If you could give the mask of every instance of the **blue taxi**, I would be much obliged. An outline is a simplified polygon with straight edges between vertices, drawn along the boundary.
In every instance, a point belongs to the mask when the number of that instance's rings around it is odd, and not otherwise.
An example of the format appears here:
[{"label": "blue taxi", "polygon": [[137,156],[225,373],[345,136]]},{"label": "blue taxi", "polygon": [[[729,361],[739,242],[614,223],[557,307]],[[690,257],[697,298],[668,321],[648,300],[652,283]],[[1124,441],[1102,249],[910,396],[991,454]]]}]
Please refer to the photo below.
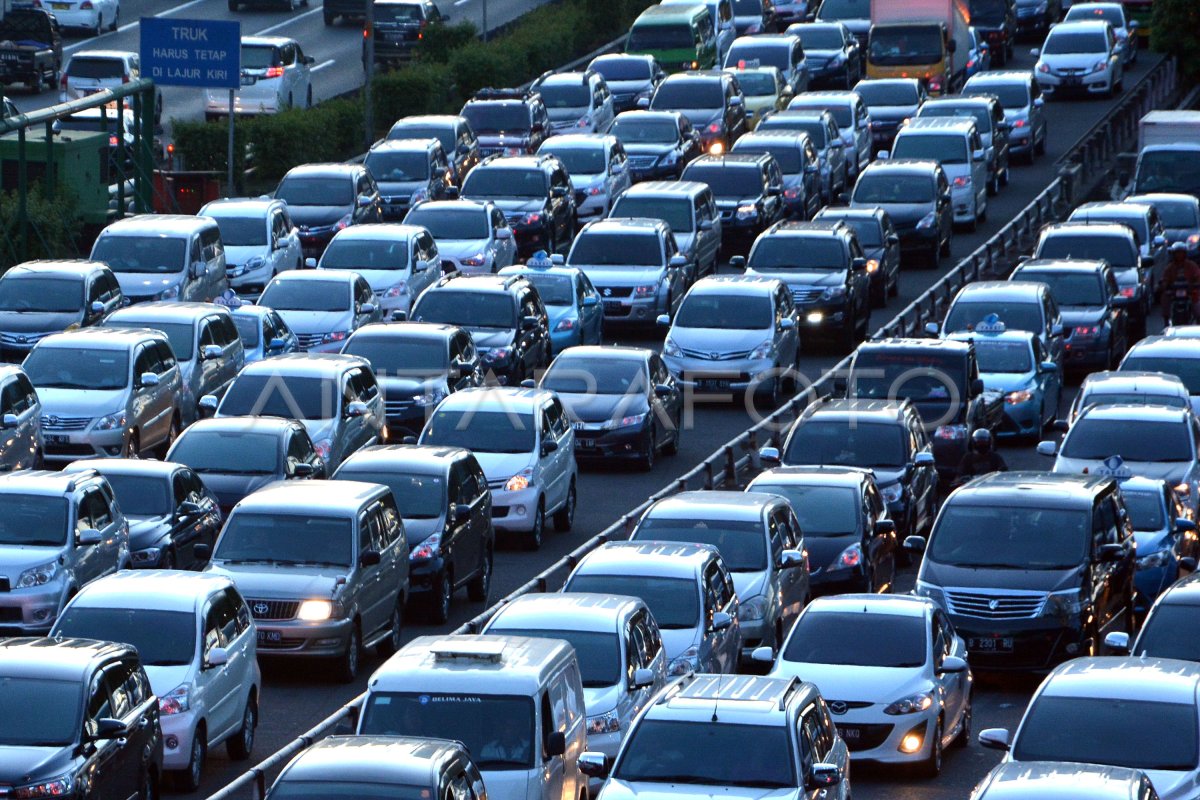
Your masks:
[{"label": "blue taxi", "polygon": [[539,253],[530,258],[525,264],[506,267],[499,271],[499,275],[521,275],[531,282],[537,290],[547,311],[550,329],[552,354],[557,354],[569,347],[580,345],[600,345],[602,340],[603,312],[599,293],[585,274],[577,268],[563,265]]},{"label": "blue taxi", "polygon": [[1181,564],[1181,559],[1191,559],[1193,563],[1200,554],[1200,537],[1197,533],[1193,511],[1183,501],[1170,482],[1160,478],[1131,477],[1121,482],[1121,491],[1133,528],[1136,542],[1135,609],[1140,613],[1146,613],[1159,594],[1188,571]]}]

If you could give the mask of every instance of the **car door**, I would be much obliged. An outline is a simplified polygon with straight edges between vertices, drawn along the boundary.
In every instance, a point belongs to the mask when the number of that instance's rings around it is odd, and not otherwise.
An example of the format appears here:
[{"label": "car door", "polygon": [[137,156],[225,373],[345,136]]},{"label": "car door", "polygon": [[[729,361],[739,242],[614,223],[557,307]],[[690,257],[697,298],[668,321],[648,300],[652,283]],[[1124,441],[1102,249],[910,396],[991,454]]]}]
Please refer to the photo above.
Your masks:
[{"label": "car door", "polygon": [[[135,351],[133,384],[135,423],[140,429],[140,445],[145,448],[166,438],[177,399],[175,393],[179,387],[171,385],[155,342],[147,342],[137,346]],[[141,378],[148,373],[157,376],[157,383],[153,385],[144,385]]]},{"label": "car door", "polygon": [[[192,480],[195,474],[185,467],[177,468],[171,477],[172,505],[171,528],[168,541],[162,545],[171,548],[172,556],[177,567],[184,568],[194,565],[194,545],[198,543],[211,544],[211,540],[205,536],[206,531],[211,535],[211,526],[205,506],[197,501]],[[195,503],[203,510],[198,513],[190,513],[184,510],[184,503]]]},{"label": "car door", "polygon": [[1042,307],[1041,311],[1044,321],[1047,354],[1049,358],[1059,364],[1063,363],[1065,346],[1065,332],[1060,311],[1050,292],[1047,288],[1041,294],[1040,300]]},{"label": "car door", "polygon": [[[910,486],[916,507],[917,518],[921,526],[932,521],[933,507],[938,478],[935,464],[931,463],[923,466],[915,466]],[[911,435],[911,451],[909,461],[913,460],[918,453],[928,453],[932,456],[932,449],[919,418],[914,411],[908,418],[907,424]]]},{"label": "car door", "polygon": [[[656,412],[660,417],[669,437],[674,438],[680,435],[682,420],[684,398],[678,382],[674,378],[658,353],[650,353],[650,385],[647,392],[655,398]],[[666,387],[669,391],[665,396],[659,394],[659,387]]]},{"label": "car door", "polygon": [[[237,610],[222,590],[210,595],[203,607],[203,629],[201,647],[201,669],[196,672],[197,694],[203,699],[210,740],[214,740],[228,732],[241,720],[242,713],[239,690],[238,672],[245,667],[244,662],[234,660],[234,654],[229,647],[237,641]],[[210,666],[212,654],[216,649],[225,649],[228,659],[224,664]]]},{"label": "car door", "polygon": [[[357,604],[362,623],[363,638],[371,637],[389,621],[392,609],[386,578],[387,570],[383,563],[383,551],[384,545],[379,515],[380,507],[378,503],[374,503],[359,513],[356,523],[356,575],[350,579],[358,584]],[[380,555],[379,562],[374,564],[364,563],[363,554],[372,551]]]},{"label": "car door", "polygon": [[889,518],[886,505],[873,480],[864,482],[862,492],[862,508],[861,523],[863,527],[862,548],[868,568],[875,579],[875,586],[879,587],[882,579],[892,580],[895,574],[897,545],[895,530],[884,532],[879,523]]},{"label": "car door", "polygon": [[[450,507],[440,547],[443,559],[450,564],[456,587],[473,575],[479,564],[480,541],[473,535],[474,503],[478,499],[474,477],[464,459],[451,463],[449,471],[447,491]],[[462,506],[467,506],[467,514],[457,514],[455,510]]]},{"label": "car door", "polygon": [[[972,179],[975,193],[977,208],[986,208],[987,202],[987,182],[988,160],[986,156],[986,151],[977,130],[972,129],[969,144],[971,150],[970,154]],[[977,152],[982,153],[984,157],[977,159],[973,157]]]},{"label": "car door", "polygon": [[412,261],[412,274],[408,282],[408,291],[410,308],[422,292],[438,280],[440,263],[440,257],[436,242],[430,233],[422,231],[415,238],[417,253],[420,262],[424,264],[424,268],[418,269],[418,260]]},{"label": "car door", "polygon": [[37,440],[38,423],[33,417],[33,409],[29,403],[29,396],[18,384],[17,375],[12,375],[0,388],[0,417],[13,424],[3,424],[3,442],[0,446],[0,469],[7,471],[21,468],[27,461],[31,463],[40,444]]},{"label": "car door", "polygon": [[79,543],[82,532],[94,529],[99,531],[98,524],[102,521],[104,511],[100,504],[101,499],[97,488],[93,487],[78,496],[73,502],[73,507],[75,522],[72,536],[74,549],[73,569],[76,585],[81,587],[103,575],[107,561],[104,542],[88,545]]},{"label": "car door", "polygon": [[723,630],[714,632],[714,649],[721,673],[736,673],[740,655],[741,637],[738,622],[738,601],[731,576],[721,560],[717,558],[713,563],[713,586],[717,603],[716,608],[729,614],[734,622]]},{"label": "car door", "polygon": [[555,433],[551,417],[551,411],[548,403],[539,408],[538,463],[537,467],[542,485],[546,487],[545,494],[545,509],[548,514],[558,508],[566,491],[563,481],[564,477],[560,468],[562,462],[558,449],[548,452],[551,442],[556,449],[558,444],[558,438]]},{"label": "car door", "polygon": [[89,741],[87,764],[81,771],[88,776],[95,797],[130,797],[134,792],[134,788],[129,779],[126,748],[116,739],[95,739],[90,736],[99,720],[117,719],[103,667],[95,673],[89,682],[84,719],[85,738]]},{"label": "car door", "polygon": [[384,569],[383,578],[385,625],[390,624],[390,612],[393,606],[400,607],[407,597],[409,555],[410,551],[399,510],[396,505],[394,497],[389,494],[380,499],[377,516],[381,550],[381,565]]},{"label": "car door", "polygon": [[[224,348],[218,340],[225,337],[217,331],[217,319],[215,315],[202,319],[198,326],[197,346],[195,354],[196,363],[191,374],[189,393],[194,402],[206,394],[219,394],[218,389],[222,380],[223,362],[229,360],[222,355],[206,357],[207,348],[215,347],[224,352]],[[231,374],[228,380],[232,380]]]},{"label": "car door", "polygon": [[[780,568],[783,550],[803,551],[802,533],[799,521],[792,510],[785,506],[773,514],[774,526],[768,526],[769,543],[774,560],[771,569],[778,573],[777,581],[779,586],[780,608],[780,618],[782,622],[782,632],[786,635],[805,604],[809,595],[809,582],[807,569],[800,567]],[[778,641],[775,646],[781,646],[783,641]]]}]

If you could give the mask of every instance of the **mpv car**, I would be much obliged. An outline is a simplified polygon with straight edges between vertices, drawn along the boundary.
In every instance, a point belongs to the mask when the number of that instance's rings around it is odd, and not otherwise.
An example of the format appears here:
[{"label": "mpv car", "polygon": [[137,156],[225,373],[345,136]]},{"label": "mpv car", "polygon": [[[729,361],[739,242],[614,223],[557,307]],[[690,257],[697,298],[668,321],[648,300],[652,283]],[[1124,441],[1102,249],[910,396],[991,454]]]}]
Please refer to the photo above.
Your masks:
[{"label": "mpv car", "polygon": [[385,139],[438,139],[446,156],[452,184],[460,188],[466,175],[479,161],[479,142],[466,117],[456,115],[416,115],[402,118],[393,124]]},{"label": "mpv car", "polygon": [[1112,631],[1105,637],[1105,645],[1110,652],[1117,654],[1130,654],[1140,657],[1166,658],[1200,662],[1200,641],[1190,633],[1196,611],[1200,604],[1197,589],[1200,584],[1200,576],[1194,574],[1176,581],[1160,594],[1147,615],[1136,638],[1131,645],[1131,637],[1127,632]]},{"label": "mpv car", "polygon": [[827,91],[823,92],[806,92],[793,98],[788,107],[788,111],[829,111],[834,118],[840,132],[845,154],[848,179],[855,180],[871,161],[873,155],[871,127],[872,119],[868,109],[861,96],[852,91]]},{"label": "mpv car", "polygon": [[954,222],[973,232],[980,222],[986,221],[988,205],[988,176],[987,169],[988,155],[973,121],[968,119],[926,118],[913,120],[897,133],[890,153],[882,152],[879,156],[903,159],[936,159],[941,165],[950,185]]},{"label": "mpv car", "polygon": [[678,111],[688,118],[695,130],[699,132],[701,149],[708,152],[718,143],[721,149],[712,152],[727,151],[734,141],[748,130],[744,97],[734,76],[724,72],[693,72],[689,71],[669,76],[657,86],[646,107],[652,111]]},{"label": "mpv car", "polygon": [[540,250],[554,253],[567,250],[574,236],[577,220],[575,190],[564,164],[552,154],[485,158],[466,178],[461,195],[468,200],[490,201],[504,213],[516,242],[518,256],[527,257]]},{"label": "mpv car", "polygon": [[852,89],[863,99],[871,118],[872,147],[877,150],[888,150],[899,130],[918,116],[920,108],[928,98],[929,90],[925,81],[914,78],[899,78],[891,77],[860,80]]},{"label": "mpv car", "polygon": [[383,212],[379,189],[369,171],[361,164],[303,164],[288,171],[274,191],[273,197],[285,201],[290,215],[298,227],[304,258],[319,258],[327,244],[338,231],[353,225],[383,222]]},{"label": "mpv car", "polygon": [[961,94],[965,96],[992,95],[998,98],[1004,110],[1006,124],[1010,125],[1009,138],[1010,151],[1013,155],[1024,157],[1031,165],[1036,156],[1044,154],[1048,135],[1048,125],[1044,98],[1040,87],[1031,70],[993,70],[974,75],[964,84]]},{"label": "mpv car", "polygon": [[676,181],[645,181],[632,186],[615,199],[609,216],[624,218],[655,218],[665,220],[673,235],[680,253],[687,261],[691,271],[689,284],[705,276],[716,272],[722,244],[722,220],[711,189],[705,183]]},{"label": "mpv car", "polygon": [[1046,97],[1060,97],[1073,93],[1089,96],[1101,94],[1106,97],[1113,97],[1123,86],[1125,69],[1119,44],[1111,26],[1101,19],[1081,20],[1054,26],[1040,48],[1035,48],[1030,52],[1037,60],[1034,70],[1035,79]]},{"label": "mpv car", "polygon": [[262,305],[274,309],[296,335],[299,350],[312,353],[336,353],[341,349],[346,339],[357,330],[370,323],[382,321],[383,311],[368,280],[354,271],[331,267],[321,270],[292,271],[276,277],[265,288],[259,300]]},{"label": "mpv car", "polygon": [[[247,36],[241,38],[240,55],[240,80],[233,99],[233,114],[238,115],[274,114],[295,108],[309,109],[313,106],[312,68],[316,58],[304,54],[299,43],[295,39],[279,36]],[[212,121],[223,118],[229,114],[229,101],[226,89],[213,87],[205,90],[205,120]],[[246,0],[227,0],[235,9]],[[287,0],[290,6],[297,0]],[[251,4],[260,0],[249,0]]]},{"label": "mpv car", "polygon": [[633,181],[662,180],[677,180],[686,164],[701,154],[700,134],[684,114],[677,111],[652,111],[632,110],[619,114],[607,131],[621,141],[628,155],[629,171]]},{"label": "mpv car", "polygon": [[888,212],[900,239],[902,263],[907,264],[912,257],[922,258],[926,266],[937,267],[941,257],[950,255],[953,232],[953,202],[949,179],[938,161],[889,159],[870,164],[859,177],[848,199],[851,208],[881,208]]},{"label": "mpv car", "polygon": [[448,160],[440,141],[434,138],[422,139],[386,139],[373,145],[366,155],[364,163],[379,187],[384,221],[401,222],[413,204],[427,200],[444,200],[452,183]]},{"label": "mpv car", "polygon": [[849,184],[845,151],[835,119],[830,112],[817,110],[789,111],[766,114],[755,129],[755,135],[785,133],[802,133],[807,136],[817,155],[820,196],[823,202],[830,203],[844,192]]},{"label": "mpv car", "polygon": [[228,287],[227,266],[223,241],[216,221],[210,218],[179,215],[143,214],[124,218],[108,225],[100,234],[92,247],[90,260],[105,263],[115,274],[124,297],[133,303],[155,300],[210,302],[224,293]]},{"label": "mpv car", "polygon": [[429,231],[419,226],[386,223],[379,225],[351,227],[337,233],[327,247],[316,266],[318,270],[341,273],[354,272],[366,281],[372,292],[382,320],[406,319],[417,297],[427,288],[437,282],[441,274],[441,260],[438,247]]},{"label": "mpv car", "polygon": [[23,469],[41,469],[44,462],[44,450],[42,432],[42,407],[38,395],[23,368],[15,365],[0,365],[0,430],[4,430],[4,440],[0,444],[0,471],[11,471]]},{"label": "mpv car", "polygon": [[1121,373],[1130,371],[1141,372],[1150,371],[1164,373],[1178,377],[1188,391],[1193,412],[1200,416],[1200,339],[1179,337],[1151,336],[1139,341],[1131,347],[1117,369]]},{"label": "mpv car", "polygon": [[1080,386],[1066,418],[1067,424],[1073,424],[1083,410],[1091,405],[1132,404],[1159,405],[1178,408],[1187,408],[1191,403],[1187,388],[1176,375],[1152,371],[1138,371],[1131,368],[1123,371],[1106,371],[1090,373]]},{"label": "mpv car", "polygon": [[[933,98],[925,102],[918,111],[917,118],[945,118],[974,119],[976,127],[988,156],[988,195],[998,195],[999,188],[1008,184],[1010,171],[1009,134],[1011,127],[1005,120],[1004,108],[996,97],[984,95]],[[1004,3],[1011,0],[995,0]]]},{"label": "mpv car", "polygon": [[588,65],[588,69],[594,70],[604,78],[613,98],[614,112],[619,113],[636,108],[639,99],[651,97],[655,86],[666,76],[661,67],[653,56],[622,53],[605,53],[594,58]]},{"label": "mpv car", "polygon": [[38,260],[11,266],[0,278],[0,360],[19,363],[26,357],[34,344],[46,335],[80,327],[91,327],[101,322],[107,314],[124,305],[126,301],[114,274],[103,263],[81,260]]},{"label": "mpv car", "polygon": [[280,200],[255,198],[214,200],[202,208],[198,215],[214,218],[217,222],[225,250],[227,275],[230,288],[239,293],[256,296],[273,277],[283,271],[302,268],[304,260],[298,232],[291,219],[287,204]]},{"label": "mpv car", "polygon": [[770,153],[741,152],[724,155],[705,155],[691,162],[684,170],[681,180],[708,184],[712,190],[721,216],[723,243],[728,246],[749,241],[785,216],[783,176],[778,163]]},{"label": "mpv car", "polygon": [[840,221],[853,229],[867,261],[866,270],[869,279],[872,305],[877,308],[885,306],[887,298],[898,295],[901,254],[899,236],[896,232],[888,212],[880,208],[824,207],[814,216],[814,221]]},{"label": "mpv car", "polygon": [[606,216],[616,198],[629,189],[632,184],[626,152],[620,140],[611,134],[592,134],[566,133],[550,138],[539,147],[538,154],[555,155],[568,171],[575,194],[577,219]]},{"label": "mpv car", "polygon": [[597,133],[605,130],[614,117],[614,107],[612,95],[603,76],[590,68],[583,71],[547,71],[534,82],[531,88],[541,96],[550,120],[548,132],[551,136],[569,133]]},{"label": "mpv car", "polygon": [[491,201],[478,202],[460,199],[451,201],[427,201],[415,204],[403,221],[406,225],[425,228],[435,239],[443,273],[460,272],[465,274],[492,273],[515,262],[518,247],[512,229],[503,212]]}]

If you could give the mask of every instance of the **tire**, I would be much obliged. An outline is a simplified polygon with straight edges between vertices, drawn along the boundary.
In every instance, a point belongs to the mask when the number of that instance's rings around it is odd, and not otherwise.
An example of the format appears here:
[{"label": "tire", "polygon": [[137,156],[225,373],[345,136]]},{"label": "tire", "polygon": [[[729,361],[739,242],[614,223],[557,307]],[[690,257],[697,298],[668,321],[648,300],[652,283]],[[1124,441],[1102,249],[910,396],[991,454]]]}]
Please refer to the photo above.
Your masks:
[{"label": "tire", "polygon": [[168,548],[163,554],[160,561],[159,569],[163,569],[168,570],[177,569],[177,559],[174,549]]},{"label": "tire", "polygon": [[893,297],[898,296],[899,288],[899,273],[898,269],[896,274],[895,279],[892,284],[887,291],[888,296]]},{"label": "tire", "polygon": [[951,746],[957,749],[963,749],[969,746],[970,740],[972,724],[973,706],[973,692],[969,693],[963,713],[959,732]]},{"label": "tire", "polygon": [[545,512],[544,499],[539,497],[537,510],[536,510],[533,529],[526,536],[525,545],[525,549],[533,551],[540,549],[543,540],[545,523]]},{"label": "tire", "polygon": [[917,764],[916,770],[918,775],[925,778],[935,778],[940,774],[942,766],[943,747],[942,745],[943,725],[941,717],[939,716],[934,727],[934,733],[929,757]]},{"label": "tire", "polygon": [[192,747],[188,766],[184,769],[177,771],[174,777],[175,788],[179,791],[185,793],[192,793],[197,791],[201,784],[207,757],[207,735],[206,730],[202,725],[194,732]]},{"label": "tire", "polygon": [[34,455],[31,466],[31,469],[36,470],[41,470],[45,469],[44,450],[40,447],[38,447]]},{"label": "tire", "polygon": [[489,595],[494,556],[492,548],[488,547],[479,573],[468,583],[467,590],[468,598],[475,602],[486,602]]},{"label": "tire", "polygon": [[137,796],[138,800],[158,800],[159,794],[159,790],[157,774],[153,770],[147,769],[141,774]]},{"label": "tire", "polygon": [[679,450],[681,434],[681,420],[676,419],[675,422],[675,430],[669,441],[663,447],[663,455],[673,456],[677,454]]},{"label": "tire", "polygon": [[571,530],[575,514],[577,499],[576,485],[573,478],[569,487],[567,498],[562,508],[554,514],[553,519],[555,530],[559,532],[567,532]]},{"label": "tire", "polygon": [[426,600],[425,615],[428,622],[438,625],[444,624],[448,620],[453,590],[452,576],[444,568],[439,574]]},{"label": "tire", "polygon": [[639,461],[639,465],[642,470],[648,472],[652,471],[654,467],[657,453],[657,438],[652,424],[647,438],[645,451]]},{"label": "tire", "polygon": [[1038,157],[1046,154],[1046,139],[1048,135],[1048,130],[1044,130],[1043,135],[1040,141],[1034,141],[1033,149]]},{"label": "tire", "polygon": [[361,636],[357,621],[352,627],[350,637],[345,652],[336,660],[335,675],[340,683],[352,683],[358,675],[361,652]]},{"label": "tire", "polygon": [[1000,178],[1000,187],[1007,187],[1009,183],[1010,177],[1010,168],[1007,164]]},{"label": "tire", "polygon": [[179,435],[180,429],[180,425],[178,415],[172,417],[172,420],[169,427],[166,440],[159,446],[158,453],[161,459],[165,459],[167,453]]},{"label": "tire", "polygon": [[243,714],[242,725],[234,735],[226,741],[226,751],[232,761],[245,761],[250,759],[255,741],[258,721],[258,712],[256,699],[253,694],[248,699]]},{"label": "tire", "polygon": [[109,32],[117,32],[119,27],[119,21],[120,11],[118,7],[115,13],[112,21],[109,28]]},{"label": "tire", "polygon": [[947,237],[945,243],[940,245],[939,250],[939,255],[945,257],[950,257],[952,253],[951,251],[952,247],[952,237]]},{"label": "tire", "polygon": [[403,619],[402,600],[398,597],[389,622],[389,636],[376,645],[376,653],[382,658],[386,659],[399,650],[402,645]]},{"label": "tire", "polygon": [[987,194],[990,196],[995,196],[999,193],[1000,185],[999,172],[997,171],[988,182],[987,187]]},{"label": "tire", "polygon": [[124,456],[127,458],[138,458],[140,455],[140,447],[139,436],[135,430],[130,436],[126,446]]},{"label": "tire", "polygon": [[94,37],[98,37],[102,35],[104,31],[102,13],[98,12],[96,24],[90,33]]},{"label": "tire", "polygon": [[293,94],[289,93],[287,101],[287,109],[290,110],[294,108],[294,101]]}]

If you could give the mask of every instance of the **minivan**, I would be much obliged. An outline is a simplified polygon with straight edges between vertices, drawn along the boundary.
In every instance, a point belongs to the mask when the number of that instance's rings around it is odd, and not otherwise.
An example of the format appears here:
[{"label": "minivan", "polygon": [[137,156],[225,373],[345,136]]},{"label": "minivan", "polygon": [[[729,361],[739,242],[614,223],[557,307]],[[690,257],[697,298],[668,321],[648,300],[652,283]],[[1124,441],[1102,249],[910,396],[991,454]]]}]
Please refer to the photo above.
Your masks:
[{"label": "minivan", "polygon": [[159,300],[210,302],[228,290],[227,269],[224,246],[217,223],[212,218],[182,215],[142,214],[117,220],[101,231],[92,248],[90,260],[106,263],[115,274],[125,297],[132,303]]},{"label": "minivan", "polygon": [[24,359],[37,341],[49,334],[99,324],[106,314],[124,305],[126,301],[114,275],[105,264],[83,260],[36,260],[13,265],[0,276],[0,360],[19,363]]},{"label": "minivan", "polygon": [[[988,205],[988,149],[984,147],[974,121],[970,119],[923,118],[909,121],[896,135],[890,155],[899,158],[923,159],[930,158],[938,160],[949,180],[954,222],[973,232],[979,223],[986,220]],[[881,151],[880,158],[889,157],[888,151]]]},{"label": "minivan", "polygon": [[692,269],[689,283],[707,275],[716,273],[722,241],[722,229],[721,218],[711,189],[706,183],[679,181],[649,181],[636,184],[621,194],[614,202],[609,216],[614,217],[663,219],[670,228],[680,252]]},{"label": "minivan", "polygon": [[697,3],[684,5],[653,5],[640,14],[631,27],[625,46],[625,53],[652,54],[667,73],[689,70],[707,70],[716,66],[717,44],[710,12],[705,5]]}]

